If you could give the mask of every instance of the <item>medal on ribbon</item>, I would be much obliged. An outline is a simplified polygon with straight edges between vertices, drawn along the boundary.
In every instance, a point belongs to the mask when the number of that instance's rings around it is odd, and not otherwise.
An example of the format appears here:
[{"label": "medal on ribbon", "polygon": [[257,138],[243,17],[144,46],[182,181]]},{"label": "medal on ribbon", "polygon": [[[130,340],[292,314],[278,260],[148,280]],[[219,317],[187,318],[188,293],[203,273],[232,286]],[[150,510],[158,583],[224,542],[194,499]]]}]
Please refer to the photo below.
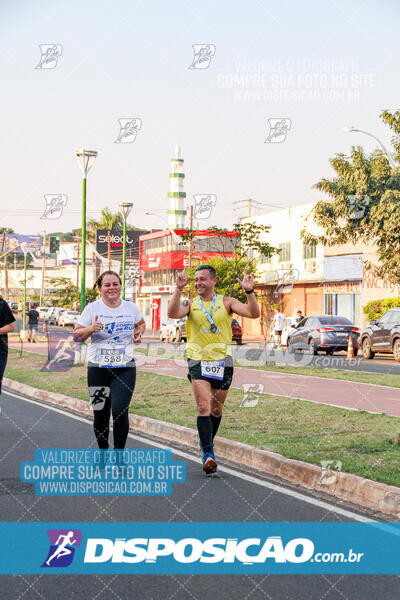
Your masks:
[{"label": "medal on ribbon", "polygon": [[201,298],[199,296],[199,304],[203,312],[210,324],[210,332],[215,333],[219,330],[218,329],[214,322],[213,318],[212,317],[212,312],[214,308],[216,300],[216,293],[214,292],[210,309],[210,312],[207,312]]}]

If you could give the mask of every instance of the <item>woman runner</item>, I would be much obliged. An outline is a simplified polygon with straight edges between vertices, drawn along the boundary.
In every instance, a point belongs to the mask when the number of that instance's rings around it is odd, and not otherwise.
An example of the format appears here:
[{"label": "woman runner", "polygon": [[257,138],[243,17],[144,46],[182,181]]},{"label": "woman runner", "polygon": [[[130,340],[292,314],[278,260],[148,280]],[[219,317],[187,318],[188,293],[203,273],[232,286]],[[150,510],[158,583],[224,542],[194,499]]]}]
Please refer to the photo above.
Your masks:
[{"label": "woman runner", "polygon": [[145,329],[145,323],[135,303],[121,299],[121,280],[118,274],[112,271],[105,271],[99,277],[94,287],[99,289],[100,299],[88,304],[83,311],[74,330],[74,340],[83,341],[90,337],[88,364],[88,384],[94,416],[94,430],[99,448],[105,450],[109,449],[109,420],[111,411],[113,418],[113,426],[114,448],[120,450],[125,448],[129,427],[128,410],[135,386],[136,370],[133,343],[139,344]]}]

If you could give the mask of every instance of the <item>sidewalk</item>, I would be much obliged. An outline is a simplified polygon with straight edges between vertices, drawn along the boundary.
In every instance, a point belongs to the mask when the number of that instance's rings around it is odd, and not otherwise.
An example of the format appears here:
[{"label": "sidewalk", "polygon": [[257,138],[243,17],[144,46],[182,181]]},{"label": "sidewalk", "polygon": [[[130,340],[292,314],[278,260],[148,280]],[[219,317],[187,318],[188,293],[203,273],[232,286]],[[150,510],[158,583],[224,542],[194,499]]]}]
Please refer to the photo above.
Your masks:
[{"label": "sidewalk", "polygon": [[[395,416],[400,416],[400,388],[395,388],[371,384],[308,376],[259,370],[240,367],[235,367],[232,387],[243,389],[243,385],[260,385],[264,388],[257,391],[263,393],[327,404],[348,409],[361,410],[377,413],[383,413]],[[154,356],[135,354],[135,359],[138,370],[185,379],[187,378],[187,361],[176,359],[167,359]],[[47,355],[47,342],[39,342],[32,344],[24,342],[24,350]],[[20,350],[20,341],[10,339],[9,347]]]}]

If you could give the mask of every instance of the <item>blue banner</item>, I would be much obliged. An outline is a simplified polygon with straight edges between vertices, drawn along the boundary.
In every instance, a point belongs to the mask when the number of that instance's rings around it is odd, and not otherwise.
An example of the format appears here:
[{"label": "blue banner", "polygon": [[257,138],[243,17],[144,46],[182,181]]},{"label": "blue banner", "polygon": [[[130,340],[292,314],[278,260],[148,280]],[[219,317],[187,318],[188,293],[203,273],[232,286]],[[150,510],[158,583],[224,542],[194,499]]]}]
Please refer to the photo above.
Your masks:
[{"label": "blue banner", "polygon": [[400,574],[400,523],[264,523],[260,522],[230,523],[213,522],[123,523],[87,522],[69,523],[5,522],[0,525],[2,548],[0,555],[0,574],[7,574],[268,574]]}]

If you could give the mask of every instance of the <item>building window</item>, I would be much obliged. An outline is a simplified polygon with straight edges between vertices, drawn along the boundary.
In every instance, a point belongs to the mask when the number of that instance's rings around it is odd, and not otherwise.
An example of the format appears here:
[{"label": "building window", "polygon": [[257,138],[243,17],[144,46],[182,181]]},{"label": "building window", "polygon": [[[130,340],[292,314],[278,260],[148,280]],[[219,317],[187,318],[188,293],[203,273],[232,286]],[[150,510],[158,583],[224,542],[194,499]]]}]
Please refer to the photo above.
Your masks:
[{"label": "building window", "polygon": [[291,246],[290,242],[284,242],[286,243],[282,243],[278,244],[278,248],[280,251],[278,261],[281,262],[285,262],[290,261],[291,257]]},{"label": "building window", "polygon": [[309,244],[303,243],[303,258],[304,260],[308,259],[312,259],[316,258],[316,243]]},{"label": "building window", "polygon": [[262,254],[261,253],[260,262],[263,264],[267,263],[270,264],[271,262],[271,258],[273,257],[268,257]]}]

